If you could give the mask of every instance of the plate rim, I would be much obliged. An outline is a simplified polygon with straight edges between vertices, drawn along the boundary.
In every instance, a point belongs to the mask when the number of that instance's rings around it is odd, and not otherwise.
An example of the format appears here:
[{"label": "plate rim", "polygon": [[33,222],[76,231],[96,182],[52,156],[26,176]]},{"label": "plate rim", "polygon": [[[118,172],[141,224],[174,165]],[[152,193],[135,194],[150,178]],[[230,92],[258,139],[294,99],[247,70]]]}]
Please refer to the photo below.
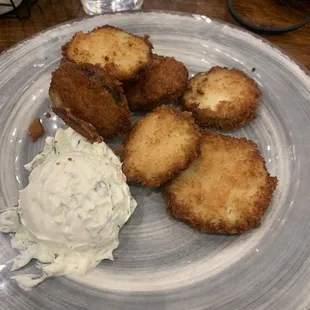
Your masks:
[{"label": "plate rim", "polygon": [[107,15],[130,15],[154,13],[161,14],[172,15],[182,17],[187,17],[195,19],[195,17],[199,17],[202,22],[207,23],[206,20],[207,19],[219,24],[228,26],[236,30],[247,34],[253,37],[257,42],[257,40],[270,46],[271,48],[276,50],[283,55],[289,58],[291,62],[296,64],[306,75],[310,77],[310,70],[303,64],[288,53],[282,48],[261,36],[248,30],[243,27],[221,20],[217,18],[211,18],[207,15],[173,10],[140,9],[142,10],[127,10],[116,12],[107,12],[102,14],[86,16],[75,18],[55,25],[47,28],[24,39],[14,44],[0,53],[0,65],[1,63],[1,59],[6,57],[10,53],[14,53],[17,48],[31,41],[36,39],[37,37],[45,35],[48,32],[55,29],[65,25],[68,25],[85,20],[96,18],[99,16],[103,17]]}]

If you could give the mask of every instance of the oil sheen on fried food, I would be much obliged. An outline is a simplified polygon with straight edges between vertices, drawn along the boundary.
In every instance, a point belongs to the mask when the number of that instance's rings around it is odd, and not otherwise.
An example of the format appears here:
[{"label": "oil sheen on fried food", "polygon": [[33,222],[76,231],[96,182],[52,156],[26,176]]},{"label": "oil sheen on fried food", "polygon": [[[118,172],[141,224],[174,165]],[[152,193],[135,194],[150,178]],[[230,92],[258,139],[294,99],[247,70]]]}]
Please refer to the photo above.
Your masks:
[{"label": "oil sheen on fried food", "polygon": [[107,12],[115,12],[129,10],[137,10],[141,8],[144,0],[99,0],[95,1],[85,0],[81,0],[82,5],[85,12],[90,15],[101,14]]}]

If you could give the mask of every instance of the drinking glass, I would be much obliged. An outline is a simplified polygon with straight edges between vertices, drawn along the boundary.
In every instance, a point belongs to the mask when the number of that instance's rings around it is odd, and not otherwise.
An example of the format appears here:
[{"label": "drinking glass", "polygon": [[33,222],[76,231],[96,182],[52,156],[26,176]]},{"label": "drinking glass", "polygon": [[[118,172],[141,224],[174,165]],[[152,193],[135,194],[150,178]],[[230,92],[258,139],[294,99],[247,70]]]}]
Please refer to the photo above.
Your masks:
[{"label": "drinking glass", "polygon": [[82,5],[85,12],[90,15],[99,14],[101,14],[107,12],[114,12],[128,10],[137,10],[141,8],[144,0],[97,0],[93,1],[89,0],[81,0]]}]

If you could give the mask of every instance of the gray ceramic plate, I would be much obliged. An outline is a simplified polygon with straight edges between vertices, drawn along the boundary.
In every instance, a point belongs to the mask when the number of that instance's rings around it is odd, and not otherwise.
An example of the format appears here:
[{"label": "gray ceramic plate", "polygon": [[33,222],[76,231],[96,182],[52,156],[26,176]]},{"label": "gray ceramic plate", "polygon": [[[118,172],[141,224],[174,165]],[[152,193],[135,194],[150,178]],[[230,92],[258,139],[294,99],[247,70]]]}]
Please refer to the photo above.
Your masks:
[{"label": "gray ceramic plate", "polygon": [[[23,167],[35,154],[42,150],[44,138],[32,145],[27,137],[27,126],[35,116],[41,116],[48,135],[53,135],[62,122],[55,117],[47,119],[43,116],[50,104],[48,93],[51,72],[58,66],[61,55],[60,47],[78,31],[86,31],[103,24],[112,24],[138,34],[150,34],[156,53],[174,56],[185,63],[191,73],[206,70],[215,64],[242,69],[256,80],[263,92],[262,103],[257,120],[232,135],[245,136],[257,142],[266,161],[269,171],[280,180],[272,203],[260,228],[240,236],[220,236],[201,234],[167,216],[160,191],[155,191],[147,196],[148,190],[141,187],[132,187],[132,192],[138,201],[139,207],[121,233],[121,245],[115,252],[117,258],[114,262],[104,261],[84,278],[68,277],[50,279],[28,293],[20,289],[10,279],[9,260],[17,254],[10,248],[10,237],[2,234],[0,238],[0,295],[1,309],[149,309],[228,309],[309,309],[310,273],[310,211],[309,196],[310,176],[309,172],[310,156],[310,78],[294,61],[273,46],[242,30],[202,16],[160,12],[136,12],[99,16],[59,26],[43,33],[14,47],[0,56],[0,124],[1,132],[0,147],[1,151],[0,160],[1,181],[0,202],[1,208],[17,205],[18,191],[27,185],[27,175]],[[26,267],[27,272],[35,267]]]}]

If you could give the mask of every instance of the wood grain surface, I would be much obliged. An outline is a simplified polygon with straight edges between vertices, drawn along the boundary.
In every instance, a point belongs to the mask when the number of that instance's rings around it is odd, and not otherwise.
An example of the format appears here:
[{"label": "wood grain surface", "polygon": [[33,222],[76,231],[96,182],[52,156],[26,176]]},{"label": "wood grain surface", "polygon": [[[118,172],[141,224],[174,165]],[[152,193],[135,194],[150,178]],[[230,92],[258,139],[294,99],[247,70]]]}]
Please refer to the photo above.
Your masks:
[{"label": "wood grain surface", "polygon": [[[31,15],[29,19],[21,20],[14,18],[0,18],[0,52],[22,40],[47,28],[72,19],[87,16],[84,12],[79,0],[40,0],[31,7]],[[272,26],[270,27],[292,25],[310,16],[310,1],[300,0],[234,0],[234,6],[238,13],[245,19],[257,25]],[[145,0],[143,7],[145,9],[170,10],[187,12],[206,15],[211,18],[215,18],[230,23],[236,24],[233,18],[227,10],[226,0]],[[263,37],[275,44],[301,63],[310,69],[310,23],[302,28],[286,34],[274,35],[263,35]]]}]

